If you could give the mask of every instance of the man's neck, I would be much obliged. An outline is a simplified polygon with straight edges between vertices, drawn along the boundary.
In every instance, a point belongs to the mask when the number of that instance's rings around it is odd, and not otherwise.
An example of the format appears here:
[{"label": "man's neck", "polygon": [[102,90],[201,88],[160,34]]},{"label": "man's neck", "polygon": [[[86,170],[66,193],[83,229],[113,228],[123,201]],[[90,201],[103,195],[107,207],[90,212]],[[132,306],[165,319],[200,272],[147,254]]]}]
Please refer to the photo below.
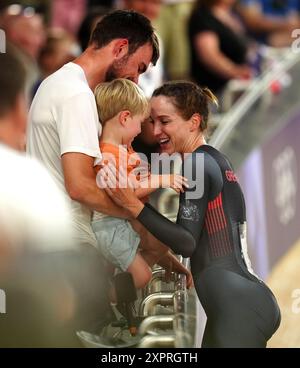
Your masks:
[{"label": "man's neck", "polygon": [[[105,63],[103,61],[106,57],[100,58],[101,51],[99,50],[95,51],[95,50],[88,48],[85,52],[73,61],[74,63],[78,65],[82,68],[84,72],[89,86],[93,92],[98,84],[105,81],[106,67]],[[97,61],[101,59],[101,64]]]}]

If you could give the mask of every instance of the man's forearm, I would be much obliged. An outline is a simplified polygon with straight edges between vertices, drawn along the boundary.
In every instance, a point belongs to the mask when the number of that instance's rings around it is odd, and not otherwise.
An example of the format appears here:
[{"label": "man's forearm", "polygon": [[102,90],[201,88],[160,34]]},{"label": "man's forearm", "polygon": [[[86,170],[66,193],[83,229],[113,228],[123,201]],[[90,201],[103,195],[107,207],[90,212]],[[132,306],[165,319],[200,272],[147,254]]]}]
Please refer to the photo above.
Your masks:
[{"label": "man's forearm", "polygon": [[106,193],[104,189],[100,189],[93,180],[87,179],[80,184],[82,189],[79,194],[74,199],[91,209],[105,214],[110,216],[122,218],[131,218],[132,216],[129,210],[121,207],[115,204],[109,197]]}]

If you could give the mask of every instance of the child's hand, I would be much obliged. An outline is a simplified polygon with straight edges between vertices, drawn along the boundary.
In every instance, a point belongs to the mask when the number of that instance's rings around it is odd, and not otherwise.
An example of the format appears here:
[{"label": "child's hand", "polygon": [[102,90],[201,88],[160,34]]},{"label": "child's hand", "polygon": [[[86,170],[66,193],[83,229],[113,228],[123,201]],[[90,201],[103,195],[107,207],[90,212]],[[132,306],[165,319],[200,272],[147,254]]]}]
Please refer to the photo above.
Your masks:
[{"label": "child's hand", "polygon": [[184,188],[188,188],[189,187],[188,183],[188,179],[180,175],[176,174],[171,174],[173,175],[162,175],[162,187],[165,188],[169,188],[167,187],[174,189],[177,193],[184,192]]}]

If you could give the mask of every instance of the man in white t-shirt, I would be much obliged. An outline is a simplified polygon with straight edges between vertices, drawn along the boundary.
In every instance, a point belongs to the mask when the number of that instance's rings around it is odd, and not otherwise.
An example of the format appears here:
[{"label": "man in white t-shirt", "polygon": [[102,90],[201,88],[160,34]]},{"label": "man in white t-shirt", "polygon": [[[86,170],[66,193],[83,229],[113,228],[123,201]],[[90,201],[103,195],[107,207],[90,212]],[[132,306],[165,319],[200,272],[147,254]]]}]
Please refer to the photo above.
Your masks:
[{"label": "man in white t-shirt", "polygon": [[72,208],[73,220],[79,242],[96,246],[96,240],[91,228],[91,211],[96,210],[115,217],[129,217],[127,211],[120,208],[113,203],[103,190],[98,189],[93,166],[101,160],[98,138],[101,132],[93,91],[99,83],[117,78],[127,78],[137,83],[139,75],[145,72],[151,61],[154,66],[159,56],[158,42],[150,22],[147,18],[135,12],[119,10],[109,14],[100,21],[93,32],[89,46],[80,57],[73,62],[66,65],[45,80],[41,85],[34,99],[30,110],[27,149],[28,153],[42,161],[50,172],[68,200]]}]

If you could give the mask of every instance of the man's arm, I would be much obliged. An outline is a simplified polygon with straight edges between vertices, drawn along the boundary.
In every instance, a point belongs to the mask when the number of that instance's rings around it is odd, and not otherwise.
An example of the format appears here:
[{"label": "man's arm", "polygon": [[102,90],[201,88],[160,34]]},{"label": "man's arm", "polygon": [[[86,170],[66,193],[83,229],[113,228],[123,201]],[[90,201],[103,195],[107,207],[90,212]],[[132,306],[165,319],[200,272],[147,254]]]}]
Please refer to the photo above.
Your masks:
[{"label": "man's arm", "polygon": [[64,174],[65,186],[67,191],[71,198],[83,204],[92,210],[95,210],[111,216],[123,218],[130,218],[131,216],[127,210],[116,205],[109,197],[104,190],[99,188],[96,183],[96,175],[93,166],[94,162],[94,158],[81,153],[67,153],[62,155],[62,166]]}]

